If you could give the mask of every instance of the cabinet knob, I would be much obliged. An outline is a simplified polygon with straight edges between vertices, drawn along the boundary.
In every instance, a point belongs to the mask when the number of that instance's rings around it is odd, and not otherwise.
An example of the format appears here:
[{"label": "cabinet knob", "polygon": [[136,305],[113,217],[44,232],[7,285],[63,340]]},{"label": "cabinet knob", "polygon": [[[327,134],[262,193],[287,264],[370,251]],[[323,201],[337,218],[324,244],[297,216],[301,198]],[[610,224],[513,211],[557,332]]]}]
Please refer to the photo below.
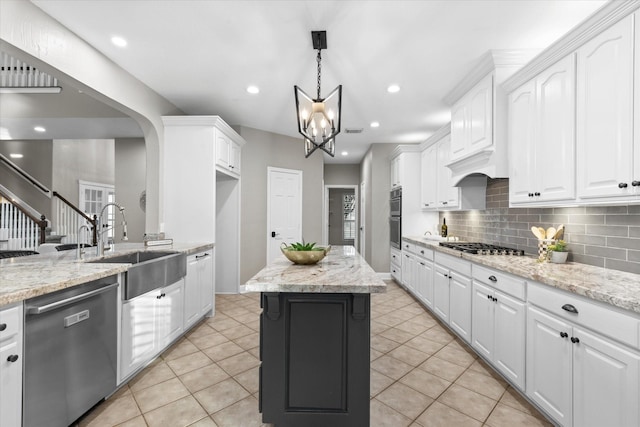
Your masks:
[{"label": "cabinet knob", "polygon": [[640,181],[635,180],[633,181],[632,182],[632,186],[637,187],[635,186],[640,186]]},{"label": "cabinet knob", "polygon": [[566,304],[562,306],[562,309],[569,312],[576,314],[578,314],[578,310],[572,305],[570,304]]},{"label": "cabinet knob", "polygon": [[443,201],[442,203],[443,205],[447,205],[449,203],[447,201]]},{"label": "cabinet knob", "polygon": [[528,193],[528,197],[534,197],[534,194],[532,193]]},{"label": "cabinet knob", "polygon": [[575,337],[571,337],[571,342],[575,344],[580,342],[579,338]]},{"label": "cabinet knob", "polygon": [[626,183],[619,183],[618,186],[620,189],[627,188],[628,186],[628,184]]},{"label": "cabinet knob", "polygon": [[4,331],[7,327],[6,323],[2,323],[1,325],[0,323],[0,331]]},{"label": "cabinet knob", "polygon": [[20,356],[13,354],[15,355],[12,355],[8,356],[7,361],[13,363],[17,361],[19,357]]},{"label": "cabinet knob", "polygon": [[492,296],[491,295],[487,295],[487,299],[492,300]]},{"label": "cabinet knob", "polygon": [[540,192],[536,192],[535,191],[534,196],[539,196],[542,194]]},{"label": "cabinet knob", "polygon": [[560,332],[560,337],[562,338],[566,338],[568,337],[568,333],[564,332]]},{"label": "cabinet knob", "polygon": [[493,302],[497,302],[499,300],[495,297],[492,297]]},{"label": "cabinet knob", "polygon": [[449,274],[443,273],[443,275],[445,278],[449,278],[451,276],[447,275]]},{"label": "cabinet knob", "polygon": [[420,253],[424,255],[424,250],[421,250]]},{"label": "cabinet knob", "polygon": [[488,277],[489,280],[493,282],[497,282],[497,278],[493,275],[492,275]]}]

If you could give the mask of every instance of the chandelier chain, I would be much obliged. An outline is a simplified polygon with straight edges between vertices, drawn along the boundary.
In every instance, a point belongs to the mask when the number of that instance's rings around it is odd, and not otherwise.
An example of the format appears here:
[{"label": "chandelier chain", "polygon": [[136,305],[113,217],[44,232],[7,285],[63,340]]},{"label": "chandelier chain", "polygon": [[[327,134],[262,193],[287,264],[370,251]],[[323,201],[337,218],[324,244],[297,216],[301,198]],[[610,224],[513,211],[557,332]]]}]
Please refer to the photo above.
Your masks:
[{"label": "chandelier chain", "polygon": [[318,49],[317,60],[317,100],[321,99],[321,49]]}]

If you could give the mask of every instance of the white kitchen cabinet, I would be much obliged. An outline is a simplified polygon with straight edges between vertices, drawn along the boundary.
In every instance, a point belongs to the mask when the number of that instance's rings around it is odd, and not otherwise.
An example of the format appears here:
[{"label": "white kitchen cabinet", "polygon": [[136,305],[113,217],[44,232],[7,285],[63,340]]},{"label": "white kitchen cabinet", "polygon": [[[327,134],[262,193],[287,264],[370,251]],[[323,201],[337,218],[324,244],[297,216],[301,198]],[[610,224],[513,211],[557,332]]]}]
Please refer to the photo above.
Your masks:
[{"label": "white kitchen cabinet", "polygon": [[209,251],[187,256],[187,274],[185,278],[184,328],[186,329],[191,326],[209,312],[213,307],[215,295],[214,291],[213,268],[213,260],[212,251]]},{"label": "white kitchen cabinet", "polygon": [[398,155],[391,160],[390,167],[390,179],[391,189],[402,186],[404,168],[404,164],[405,156],[402,155]]},{"label": "white kitchen cabinet", "polygon": [[523,203],[532,204],[575,199],[575,138],[574,133],[575,113],[574,94],[575,78],[575,56],[570,55],[545,70],[532,80],[510,94],[509,99],[509,140],[511,157],[510,186],[510,203],[515,204]]},{"label": "white kitchen cabinet", "polygon": [[392,247],[390,250],[390,273],[392,277],[397,283],[402,284],[402,260],[401,262],[402,256],[401,252],[397,249]]},{"label": "white kitchen cabinet", "polygon": [[638,177],[634,177],[634,159],[639,145],[634,146],[633,133],[633,71],[634,46],[633,39],[633,16],[628,16],[589,41],[577,50],[577,171],[578,197],[582,200],[633,197],[635,189],[632,184],[633,180],[640,181]]},{"label": "white kitchen cabinet", "polygon": [[460,188],[453,186],[451,170],[445,166],[449,163],[451,155],[451,137],[447,137],[438,143],[437,148],[437,162],[438,166],[437,171],[437,204],[438,208],[455,208],[459,207],[460,195]]},{"label": "white kitchen cabinet", "polygon": [[638,349],[638,318],[628,315],[574,295],[555,290],[547,286],[530,283],[527,322],[527,395],[562,426],[640,426],[640,390],[640,353]]},{"label": "white kitchen cabinet", "polygon": [[437,182],[438,169],[437,144],[433,144],[422,151],[421,156],[421,209],[435,209],[438,205],[438,189]]},{"label": "white kitchen cabinet", "polygon": [[241,150],[240,146],[221,131],[217,129],[216,136],[216,165],[218,170],[231,175],[240,175],[240,162]]},{"label": "white kitchen cabinet", "polygon": [[415,293],[415,274],[414,272],[416,263],[415,260],[415,256],[411,253],[404,250],[402,252],[402,283],[411,293]]},{"label": "white kitchen cabinet", "polygon": [[449,324],[450,281],[448,268],[437,265],[439,264],[434,264],[434,287],[433,308],[433,312],[438,316],[439,316],[444,323]]},{"label": "white kitchen cabinet", "polygon": [[523,391],[525,386],[525,360],[526,314],[524,298],[525,292],[525,284],[524,280],[480,266],[473,265],[472,327],[472,347],[514,384]]},{"label": "white kitchen cabinet", "polygon": [[465,340],[469,343],[471,336],[471,262],[442,253],[436,252],[434,258],[434,283],[433,312],[438,316]]},{"label": "white kitchen cabinet", "polygon": [[145,365],[183,333],[184,310],[184,278],[169,286],[152,291],[122,303],[121,361],[120,366],[120,382]]},{"label": "white kitchen cabinet", "polygon": [[416,275],[415,291],[416,295],[427,307],[432,308],[433,306],[434,278],[434,272],[433,261],[427,260],[423,258],[417,257],[415,269]]},{"label": "white kitchen cabinet", "polygon": [[19,427],[22,423],[22,397],[23,331],[23,304],[17,304],[0,308],[0,425],[10,427]]},{"label": "white kitchen cabinet", "polygon": [[481,80],[462,98],[452,107],[450,161],[456,161],[491,146],[493,142],[493,130],[492,126],[493,116],[493,76],[491,72]]},{"label": "white kitchen cabinet", "polygon": [[633,161],[634,167],[632,183],[636,197],[640,198],[640,114],[638,114],[640,111],[640,28],[637,27],[640,25],[640,12],[636,12],[634,15],[635,21],[635,52],[634,56],[635,60],[634,71],[635,69],[634,82],[634,110],[637,114],[634,114],[634,144]]},{"label": "white kitchen cabinet", "polygon": [[471,340],[472,323],[471,322],[472,309],[471,300],[472,295],[471,291],[472,287],[472,283],[471,279],[460,274],[454,271],[450,271],[449,275],[450,281],[450,327],[465,341],[469,343]]}]

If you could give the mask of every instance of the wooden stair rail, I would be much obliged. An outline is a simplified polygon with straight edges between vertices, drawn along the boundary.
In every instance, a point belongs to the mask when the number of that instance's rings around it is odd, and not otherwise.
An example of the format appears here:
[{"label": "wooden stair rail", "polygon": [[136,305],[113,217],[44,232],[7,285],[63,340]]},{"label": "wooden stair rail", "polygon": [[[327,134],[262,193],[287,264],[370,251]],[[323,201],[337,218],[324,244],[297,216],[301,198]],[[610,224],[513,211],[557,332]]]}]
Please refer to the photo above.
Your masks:
[{"label": "wooden stair rail", "polygon": [[65,198],[61,195],[55,191],[52,192],[52,195],[57,198],[92,224],[92,237],[93,245],[97,245],[97,216],[95,215],[91,218],[75,206]]},{"label": "wooden stair rail", "polygon": [[47,226],[47,223],[45,215],[41,215],[39,219],[34,216],[18,204],[12,201],[12,197],[0,190],[0,195],[8,201],[32,221],[37,224],[40,230],[39,241],[40,245],[41,244],[45,243],[45,230]]},{"label": "wooden stair rail", "polygon": [[31,176],[27,174],[21,169],[14,164],[1,154],[0,157],[0,161],[4,164],[14,172],[27,181],[43,193],[47,195],[50,193],[50,190],[45,187]]}]

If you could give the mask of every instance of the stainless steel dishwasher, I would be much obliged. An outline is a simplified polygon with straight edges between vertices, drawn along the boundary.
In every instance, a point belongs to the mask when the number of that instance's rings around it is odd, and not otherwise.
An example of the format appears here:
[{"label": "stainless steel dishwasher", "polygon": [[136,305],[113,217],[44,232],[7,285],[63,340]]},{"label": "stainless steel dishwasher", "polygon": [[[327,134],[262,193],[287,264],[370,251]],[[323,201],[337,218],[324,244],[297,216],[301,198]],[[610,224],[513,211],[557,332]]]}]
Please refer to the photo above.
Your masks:
[{"label": "stainless steel dishwasher", "polygon": [[24,379],[23,422],[24,427],[67,427],[92,407],[116,389],[117,365],[117,276],[112,276],[25,301]]}]

